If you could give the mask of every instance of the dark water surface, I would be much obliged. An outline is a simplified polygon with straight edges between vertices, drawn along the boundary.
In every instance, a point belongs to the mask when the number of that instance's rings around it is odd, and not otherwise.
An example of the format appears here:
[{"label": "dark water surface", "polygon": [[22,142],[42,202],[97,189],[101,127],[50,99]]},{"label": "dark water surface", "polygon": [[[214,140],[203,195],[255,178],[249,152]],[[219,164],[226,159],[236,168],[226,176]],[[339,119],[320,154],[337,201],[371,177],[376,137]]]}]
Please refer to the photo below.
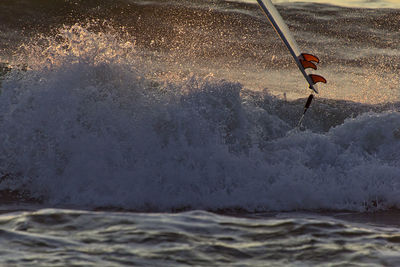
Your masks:
[{"label": "dark water surface", "polygon": [[334,217],[320,214],[294,213],[264,214],[255,214],[243,217],[219,215],[202,211],[195,211],[175,214],[167,213],[153,213],[149,214],[120,212],[92,212],[72,210],[46,209],[36,211],[7,213],[0,216],[2,243],[0,250],[1,256],[0,263],[6,265],[45,265],[56,266],[75,265],[96,266],[100,265],[115,266],[131,265],[138,266],[181,266],[185,265],[204,266],[308,266],[319,265],[342,266],[395,266],[400,263],[398,222],[394,226],[371,223],[372,214],[365,216],[361,222],[357,222],[335,218],[339,217],[354,216],[355,214],[338,214]]}]

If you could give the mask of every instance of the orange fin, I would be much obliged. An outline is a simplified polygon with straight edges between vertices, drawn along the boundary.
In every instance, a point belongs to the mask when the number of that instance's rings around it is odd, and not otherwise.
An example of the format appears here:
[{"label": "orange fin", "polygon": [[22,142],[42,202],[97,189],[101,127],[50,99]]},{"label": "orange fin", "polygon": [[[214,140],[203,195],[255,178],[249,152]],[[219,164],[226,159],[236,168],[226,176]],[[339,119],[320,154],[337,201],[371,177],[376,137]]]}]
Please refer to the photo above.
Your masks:
[{"label": "orange fin", "polygon": [[315,70],[317,70],[317,66],[313,63],[309,61],[301,59],[300,58],[300,63],[301,63],[304,69],[311,68]]},{"label": "orange fin", "polygon": [[319,61],[318,57],[315,56],[310,54],[304,53],[301,54],[304,59],[305,60],[307,61],[319,63]]},{"label": "orange fin", "polygon": [[314,83],[315,84],[319,82],[326,83],[327,83],[326,79],[324,77],[314,74],[309,74],[310,77]]}]

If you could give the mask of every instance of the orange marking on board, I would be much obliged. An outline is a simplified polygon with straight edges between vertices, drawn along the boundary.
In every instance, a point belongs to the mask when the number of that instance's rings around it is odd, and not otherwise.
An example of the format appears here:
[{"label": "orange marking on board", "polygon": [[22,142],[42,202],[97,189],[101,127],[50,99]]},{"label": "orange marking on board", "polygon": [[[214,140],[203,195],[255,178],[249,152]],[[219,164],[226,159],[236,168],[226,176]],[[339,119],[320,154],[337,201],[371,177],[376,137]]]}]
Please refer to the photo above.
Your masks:
[{"label": "orange marking on board", "polygon": [[313,55],[305,53],[303,53],[301,54],[304,59],[305,60],[307,61],[319,63],[319,58]]},{"label": "orange marking on board", "polygon": [[301,59],[300,58],[300,63],[301,63],[304,69],[311,68],[315,70],[317,70],[317,66],[313,63],[309,61]]},{"label": "orange marking on board", "polygon": [[314,84],[319,83],[317,82],[327,83],[327,80],[323,77],[319,75],[313,74],[309,74],[309,75],[312,80]]}]

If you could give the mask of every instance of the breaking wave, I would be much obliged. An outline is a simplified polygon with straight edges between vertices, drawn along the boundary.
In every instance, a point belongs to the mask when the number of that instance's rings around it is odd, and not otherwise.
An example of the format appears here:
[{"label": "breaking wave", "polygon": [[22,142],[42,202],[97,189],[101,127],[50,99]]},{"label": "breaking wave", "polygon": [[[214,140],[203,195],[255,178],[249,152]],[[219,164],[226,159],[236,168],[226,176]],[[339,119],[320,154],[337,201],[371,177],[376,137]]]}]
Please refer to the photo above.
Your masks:
[{"label": "breaking wave", "polygon": [[400,208],[400,114],[395,111],[400,105],[364,105],[347,101],[318,100],[306,116],[305,131],[296,130],[295,126],[302,111],[303,100],[286,101],[273,96],[266,92],[249,91],[240,84],[207,76],[170,74],[157,77],[146,63],[131,36],[122,36],[111,29],[105,32],[91,31],[90,26],[75,25],[61,28],[55,37],[40,37],[24,46],[17,60],[2,82],[0,101],[0,171],[1,175],[0,188],[4,198],[12,195],[54,206],[73,205],[86,208],[109,207],[145,211],[164,211],[188,209],[264,211],[315,210],[356,210]]}]

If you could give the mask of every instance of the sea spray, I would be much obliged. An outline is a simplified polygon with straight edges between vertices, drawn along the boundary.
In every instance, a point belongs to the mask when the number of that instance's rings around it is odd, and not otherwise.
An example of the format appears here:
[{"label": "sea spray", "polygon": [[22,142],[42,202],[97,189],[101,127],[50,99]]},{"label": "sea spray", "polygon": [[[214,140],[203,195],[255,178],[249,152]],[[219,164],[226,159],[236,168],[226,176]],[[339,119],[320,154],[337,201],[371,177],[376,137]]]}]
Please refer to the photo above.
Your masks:
[{"label": "sea spray", "polygon": [[194,74],[186,76],[158,76],[153,73],[154,66],[146,66],[145,52],[135,48],[132,41],[121,37],[116,31],[96,32],[88,26],[76,24],[70,27],[63,27],[55,38],[42,36],[37,41],[24,45],[26,70],[15,68],[5,76],[0,97],[1,126],[0,167],[2,175],[0,187],[3,191],[27,192],[30,197],[52,205],[76,205],[89,208],[107,207],[146,211],[165,211],[189,209],[265,211],[286,210],[355,210],[399,208],[399,144],[396,133],[400,124],[400,115],[394,111],[356,115],[372,107],[356,106],[349,102],[340,102],[345,111],[328,109],[326,103],[316,107],[347,118],[355,108],[355,115],[343,122],[336,119],[321,121],[321,113],[310,111],[308,130],[292,132],[301,111],[302,102],[284,101],[265,92],[250,92],[239,83]]}]

